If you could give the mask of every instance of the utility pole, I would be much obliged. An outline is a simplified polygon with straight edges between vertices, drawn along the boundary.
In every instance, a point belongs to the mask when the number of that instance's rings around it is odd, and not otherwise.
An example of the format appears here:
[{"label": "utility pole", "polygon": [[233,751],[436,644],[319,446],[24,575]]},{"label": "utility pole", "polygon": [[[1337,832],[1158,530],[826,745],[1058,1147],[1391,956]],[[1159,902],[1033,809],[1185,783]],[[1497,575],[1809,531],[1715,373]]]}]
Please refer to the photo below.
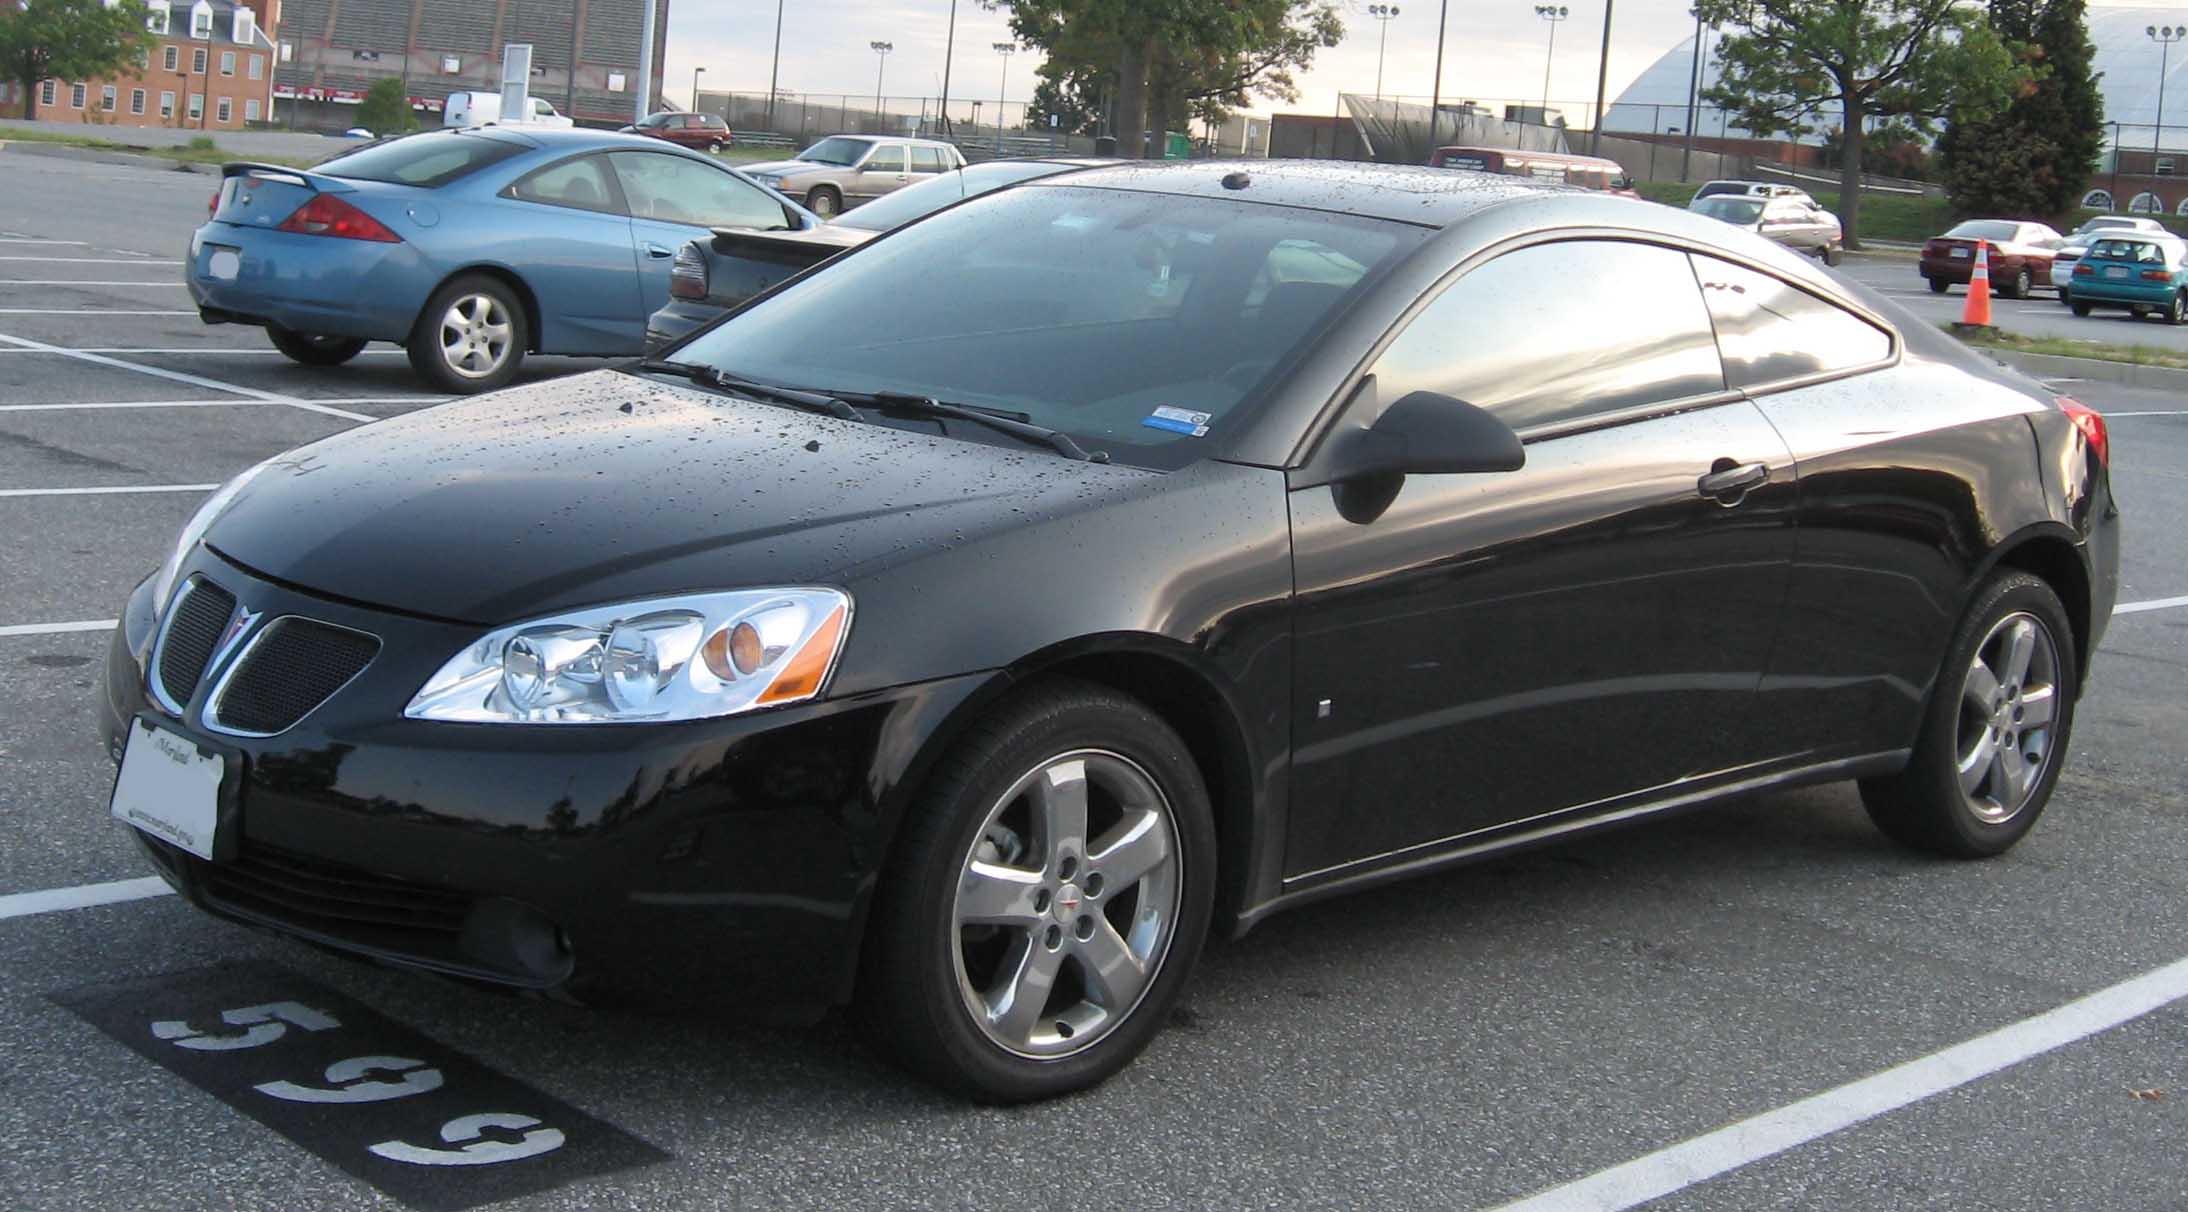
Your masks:
[{"label": "utility pole", "polygon": [[1698,123],[1698,92],[1706,51],[1706,27],[1697,9],[1693,59],[1686,119],[1686,130],[1682,155],[1681,182],[1692,180],[1691,159],[1694,143],[1695,127]]},{"label": "utility pole", "polygon": [[1429,129],[1429,153],[1431,157],[1439,142],[1440,96],[1440,82],[1448,14],[1448,0],[1441,0],[1436,48]]},{"label": "utility pole", "polygon": [[784,0],[778,0],[777,20],[775,26],[773,54],[771,64],[770,87],[767,101],[765,125],[772,131],[775,125],[775,107],[778,88],[779,74],[780,45],[782,28]]},{"label": "utility pole", "polygon": [[1607,87],[1608,52],[1611,38],[1613,12],[1613,0],[1605,0],[1605,17],[1601,48],[1599,54],[1599,78],[1590,148],[1590,155],[1599,154]]},{"label": "utility pole", "polygon": [[954,57],[954,26],[958,0],[951,0],[946,38],[945,61],[938,118],[939,128],[944,138],[949,137],[951,127],[947,107],[949,95],[952,61]]}]

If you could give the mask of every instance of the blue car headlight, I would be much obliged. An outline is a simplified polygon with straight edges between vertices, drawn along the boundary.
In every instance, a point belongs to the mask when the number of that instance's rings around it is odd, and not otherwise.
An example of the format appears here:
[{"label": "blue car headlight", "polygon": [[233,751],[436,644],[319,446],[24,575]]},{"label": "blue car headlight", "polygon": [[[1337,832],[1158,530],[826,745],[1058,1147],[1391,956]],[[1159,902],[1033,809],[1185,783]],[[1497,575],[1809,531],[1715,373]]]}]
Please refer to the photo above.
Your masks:
[{"label": "blue car headlight", "polygon": [[406,718],[465,723],[569,724],[684,721],[718,717],[811,700],[824,690],[849,631],[852,600],[839,590],[823,588],[788,588],[677,596],[603,606],[543,618],[494,630],[455,655],[421,688],[404,711]]}]

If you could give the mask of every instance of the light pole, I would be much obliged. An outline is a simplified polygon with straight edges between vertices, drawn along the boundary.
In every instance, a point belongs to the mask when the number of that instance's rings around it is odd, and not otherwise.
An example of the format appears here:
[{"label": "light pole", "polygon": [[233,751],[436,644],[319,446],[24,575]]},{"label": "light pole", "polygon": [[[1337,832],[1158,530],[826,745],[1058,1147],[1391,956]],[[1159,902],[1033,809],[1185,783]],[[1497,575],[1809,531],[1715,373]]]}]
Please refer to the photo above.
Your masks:
[{"label": "light pole", "polygon": [[1542,107],[1542,119],[1544,126],[1549,124],[1547,113],[1551,82],[1551,71],[1554,60],[1555,31],[1557,25],[1569,17],[1569,8],[1561,5],[1538,4],[1534,6],[1534,13],[1549,24],[1550,33],[1546,57]]},{"label": "light pole", "polygon": [[1431,156],[1437,147],[1440,113],[1440,83],[1448,10],[1448,0],[1441,0],[1435,59],[1429,128],[1429,147]]},{"label": "light pole", "polygon": [[878,116],[881,112],[882,102],[883,75],[887,55],[893,51],[893,42],[876,40],[869,43],[870,48],[877,54],[877,81],[875,99],[875,107]]},{"label": "light pole", "polygon": [[1599,153],[1607,86],[1608,52],[1611,38],[1613,11],[1613,0],[1605,0],[1605,17],[1601,48],[1599,54],[1599,72],[1594,121],[1592,125],[1590,148],[1590,155]]},{"label": "light pole", "polygon": [[2153,161],[2161,151],[2166,73],[2169,63],[2169,51],[2172,44],[2188,36],[2188,25],[2178,26],[2152,26],[2146,28],[2146,36],[2161,45],[2161,71],[2159,81],[2158,103],[2153,140]]},{"label": "light pole", "polygon": [[997,42],[992,44],[995,51],[1002,57],[1003,69],[999,90],[997,113],[997,151],[1001,152],[1003,145],[1003,136],[1007,91],[1007,74],[1010,58],[1015,52],[1017,48],[1014,42]]},{"label": "light pole", "polygon": [[692,102],[691,109],[694,114],[700,112],[699,96],[700,92],[700,77],[705,72],[706,68],[702,66],[694,69],[694,83],[692,93]]},{"label": "light pole", "polygon": [[1691,155],[1694,144],[1695,128],[1698,124],[1698,94],[1706,52],[1707,29],[1697,9],[1693,61],[1690,79],[1690,88],[1686,118],[1686,127],[1681,166],[1681,182],[1691,180]]},{"label": "light pole", "polygon": [[950,122],[947,110],[950,89],[951,73],[954,57],[954,29],[957,0],[951,0],[946,39],[945,64],[942,80],[940,103],[938,110],[938,125],[944,137],[948,137],[950,130]]},{"label": "light pole", "polygon": [[771,64],[770,87],[766,110],[766,126],[772,131],[775,123],[775,108],[779,77],[780,44],[783,16],[784,0],[778,0],[778,9],[774,35],[774,46]]},{"label": "light pole", "polygon": [[1400,14],[1400,6],[1393,4],[1370,4],[1367,10],[1370,16],[1380,24],[1381,30],[1378,47],[1378,63],[1375,93],[1376,101],[1380,100],[1382,91],[1384,52],[1387,42],[1388,24]]}]

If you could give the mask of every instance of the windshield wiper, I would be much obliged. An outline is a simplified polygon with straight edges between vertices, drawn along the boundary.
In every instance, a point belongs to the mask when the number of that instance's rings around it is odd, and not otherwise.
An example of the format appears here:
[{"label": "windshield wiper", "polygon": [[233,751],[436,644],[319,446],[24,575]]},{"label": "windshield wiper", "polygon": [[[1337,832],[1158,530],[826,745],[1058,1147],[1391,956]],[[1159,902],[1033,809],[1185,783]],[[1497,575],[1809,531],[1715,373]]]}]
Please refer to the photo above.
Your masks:
[{"label": "windshield wiper", "polygon": [[860,413],[847,401],[828,395],[789,388],[731,376],[712,366],[668,360],[644,360],[637,365],[639,370],[680,376],[704,386],[788,404],[811,411],[847,420],[862,420]]},{"label": "windshield wiper", "polygon": [[1108,463],[1110,456],[1106,451],[1088,451],[1068,434],[1033,423],[1026,414],[942,401],[909,393],[881,391],[833,393],[842,399],[870,405],[888,413],[961,420],[977,423],[1026,441],[1043,445],[1071,459],[1096,463]]}]

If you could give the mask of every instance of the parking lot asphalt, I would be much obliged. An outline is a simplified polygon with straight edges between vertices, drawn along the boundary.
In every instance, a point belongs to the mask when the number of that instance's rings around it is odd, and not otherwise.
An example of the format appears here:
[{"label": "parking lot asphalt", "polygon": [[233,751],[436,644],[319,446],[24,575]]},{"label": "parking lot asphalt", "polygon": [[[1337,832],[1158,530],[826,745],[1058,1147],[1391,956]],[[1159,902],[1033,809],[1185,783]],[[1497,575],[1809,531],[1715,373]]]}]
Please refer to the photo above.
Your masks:
[{"label": "parking lot asphalt", "polygon": [[[2134,317],[2123,311],[2100,310],[2087,317],[2075,317],[2052,289],[2037,287],[2028,299],[2012,300],[1997,297],[1994,284],[1992,311],[1995,326],[2029,337],[2050,337],[2128,345],[2144,345],[2177,352],[2188,352],[2188,326],[2173,327],[2156,318]],[[1966,287],[1955,285],[1942,295],[1931,293],[1912,254],[1850,254],[1839,271],[1889,296],[1935,325],[1961,321],[1967,304]]]},{"label": "parking lot asphalt", "polygon": [[[297,442],[437,402],[385,353],[333,372],[289,366],[248,330],[198,326],[172,264],[202,212],[202,180],[178,190],[158,172],[41,159],[43,190],[0,192],[0,248],[50,260],[0,263],[0,1054],[0,1189],[9,1208],[552,1208],[1489,1208],[1541,1194],[1540,1208],[1765,1209],[2179,1209],[2188,1206],[2188,1004],[2188,976],[2164,977],[2188,952],[2187,609],[2188,523],[2188,400],[2096,383],[2060,385],[2112,417],[2115,486],[2127,513],[2122,600],[2080,714],[2070,763],[2044,822],[2011,856],[1974,865],[1913,858],[1871,830],[1849,785],[1754,798],[1660,823],[1307,907],[1211,950],[1173,1021],[1140,1062],[1096,1092],[1030,1108],[970,1109],[874,1061],[847,1025],[750,1026],[734,1004],[712,1014],[576,1006],[497,995],[339,960],[206,918],[136,883],[151,873],[105,814],[112,771],[93,722],[105,627],[210,484]],[[425,1098],[358,1109],[281,1101],[265,1085],[338,1084],[328,1060],[368,1053],[445,1084]],[[233,1065],[189,1047],[225,1008],[272,1035]],[[512,1159],[395,1182],[383,1145],[431,1160],[473,1143]],[[1573,738],[1546,738],[1543,761],[1586,760]],[[2094,1005],[2053,1031],[2060,1006]],[[461,1128],[457,1112],[505,1117]]]}]

